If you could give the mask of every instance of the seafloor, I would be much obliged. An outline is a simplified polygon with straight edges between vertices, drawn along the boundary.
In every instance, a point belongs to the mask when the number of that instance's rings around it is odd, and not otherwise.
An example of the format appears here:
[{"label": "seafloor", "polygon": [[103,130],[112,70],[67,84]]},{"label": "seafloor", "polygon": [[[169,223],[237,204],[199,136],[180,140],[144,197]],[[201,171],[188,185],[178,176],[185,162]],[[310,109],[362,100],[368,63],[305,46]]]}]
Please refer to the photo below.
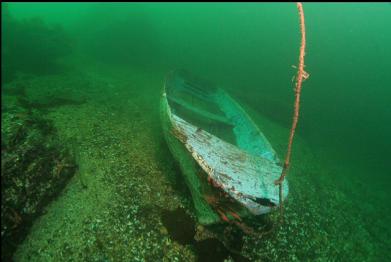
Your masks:
[{"label": "seafloor", "polygon": [[[142,70],[135,68],[106,68],[96,65],[56,75],[36,76],[25,76],[6,84],[10,86],[16,84],[25,86],[25,98],[35,102],[47,97],[79,102],[54,105],[46,110],[45,117],[52,120],[61,141],[74,151],[79,168],[59,196],[46,207],[44,214],[35,221],[28,235],[16,251],[14,257],[15,261],[188,261],[225,259],[231,261],[284,261],[391,261],[390,255],[387,251],[391,244],[388,238],[390,231],[381,221],[370,215],[374,212],[386,216],[390,211],[388,206],[379,207],[379,203],[384,203],[385,195],[368,191],[366,185],[335,176],[333,171],[343,165],[326,158],[326,154],[311,150],[299,135],[295,141],[292,166],[289,174],[290,192],[285,208],[285,219],[283,225],[279,224],[279,212],[259,218],[259,222],[254,224],[255,235],[244,235],[236,250],[229,248],[228,253],[241,253],[241,258],[207,255],[205,249],[193,242],[175,238],[175,232],[195,228],[198,239],[217,238],[224,242],[223,238],[236,229],[231,225],[221,229],[209,228],[194,224],[194,213],[190,197],[181,179],[179,170],[169,152],[162,134],[159,118],[159,100],[166,70]],[[269,139],[280,156],[284,155],[287,139],[288,130],[259,115],[252,108],[244,106]],[[178,208],[183,209],[192,219],[183,219],[173,228],[169,221],[177,219]]]}]

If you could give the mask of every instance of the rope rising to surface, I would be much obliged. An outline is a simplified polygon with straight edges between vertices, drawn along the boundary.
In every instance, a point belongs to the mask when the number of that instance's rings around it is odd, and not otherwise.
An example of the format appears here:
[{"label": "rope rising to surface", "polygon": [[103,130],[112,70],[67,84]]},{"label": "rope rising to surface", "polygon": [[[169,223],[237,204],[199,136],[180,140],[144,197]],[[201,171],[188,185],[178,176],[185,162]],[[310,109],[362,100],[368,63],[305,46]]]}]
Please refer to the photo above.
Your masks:
[{"label": "rope rising to surface", "polygon": [[293,141],[294,136],[296,127],[298,122],[300,105],[300,97],[302,86],[302,82],[310,76],[304,69],[304,61],[306,42],[305,21],[304,17],[304,13],[302,3],[297,3],[298,13],[299,13],[301,36],[301,44],[300,49],[298,70],[297,75],[297,79],[295,89],[295,94],[294,111],[292,120],[292,124],[290,132],[288,146],[283,168],[281,175],[274,183],[279,186],[279,198],[281,214],[283,214],[282,186],[282,182],[283,182],[287,173],[290,163],[291,153]]}]

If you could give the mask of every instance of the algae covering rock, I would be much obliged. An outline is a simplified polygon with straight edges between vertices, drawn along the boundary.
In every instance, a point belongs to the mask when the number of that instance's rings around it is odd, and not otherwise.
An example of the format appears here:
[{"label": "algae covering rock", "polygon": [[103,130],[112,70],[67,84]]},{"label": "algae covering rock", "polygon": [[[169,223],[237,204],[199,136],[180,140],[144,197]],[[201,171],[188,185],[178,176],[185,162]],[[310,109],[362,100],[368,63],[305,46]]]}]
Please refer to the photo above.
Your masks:
[{"label": "algae covering rock", "polygon": [[[56,131],[51,122],[43,117],[40,112],[33,109],[25,109],[15,104],[6,108],[2,113],[1,142],[1,189],[2,193],[1,216],[2,259],[10,260],[17,246],[26,236],[34,220],[44,212],[44,208],[64,187],[69,178],[74,174],[77,168],[71,154],[59,141]],[[8,100],[8,105],[12,104],[12,100]]]}]

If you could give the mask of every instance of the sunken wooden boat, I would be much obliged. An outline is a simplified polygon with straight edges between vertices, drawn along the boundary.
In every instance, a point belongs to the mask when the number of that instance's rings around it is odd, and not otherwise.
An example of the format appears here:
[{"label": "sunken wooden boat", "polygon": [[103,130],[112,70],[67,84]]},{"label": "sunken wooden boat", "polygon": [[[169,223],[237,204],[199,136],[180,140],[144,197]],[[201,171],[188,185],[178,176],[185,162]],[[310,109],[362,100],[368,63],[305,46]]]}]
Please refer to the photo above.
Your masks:
[{"label": "sunken wooden boat", "polygon": [[[226,221],[235,221],[247,216],[264,214],[269,212],[279,205],[279,189],[273,182],[280,177],[282,169],[276,153],[267,139],[237,102],[230,97],[227,92],[202,79],[196,77],[185,71],[175,71],[168,74],[165,83],[161,101],[161,117],[165,139],[173,156],[178,162],[185,181],[191,193],[196,213],[199,223],[206,225]],[[288,195],[288,185],[286,179],[283,183],[283,199]]]}]

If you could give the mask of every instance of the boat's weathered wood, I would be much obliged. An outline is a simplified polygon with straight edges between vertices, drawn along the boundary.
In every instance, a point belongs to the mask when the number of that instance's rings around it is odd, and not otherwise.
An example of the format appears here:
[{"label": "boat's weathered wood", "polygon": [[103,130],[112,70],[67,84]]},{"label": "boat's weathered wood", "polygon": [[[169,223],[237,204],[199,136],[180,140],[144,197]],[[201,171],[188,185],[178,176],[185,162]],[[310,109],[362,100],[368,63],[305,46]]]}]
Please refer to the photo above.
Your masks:
[{"label": "boat's weathered wood", "polygon": [[186,101],[176,97],[172,96],[168,97],[169,100],[174,102],[200,116],[211,120],[229,125],[232,125],[231,121],[230,121],[225,117],[212,113],[202,109],[196,107],[192,105]]},{"label": "boat's weathered wood", "polygon": [[224,90],[218,89],[215,94],[216,102],[234,127],[233,131],[236,137],[237,146],[247,152],[254,155],[258,155],[272,161],[276,163],[280,162],[276,153],[266,138],[247,114],[240,106],[240,105],[231,98]]},{"label": "boat's weathered wood", "polygon": [[[274,183],[282,171],[277,155],[266,138],[238,103],[231,98],[225,91],[183,72],[174,72],[167,78],[161,104],[161,111],[164,133],[171,151],[180,164],[186,182],[191,192],[199,221],[203,224],[210,224],[220,221],[219,215],[221,210],[217,210],[215,205],[212,209],[209,205],[212,195],[228,195],[229,204],[231,200],[235,200],[235,212],[240,215],[268,213],[273,206],[279,205],[279,192]],[[284,181],[283,199],[288,195],[287,181]],[[236,215],[227,215],[226,219],[236,219]]]},{"label": "boat's weathered wood", "polygon": [[[179,132],[174,132],[201,167],[218,185],[232,197],[240,202],[244,205],[254,214],[260,214],[270,212],[270,206],[262,206],[257,203],[257,199],[267,199],[272,207],[278,204],[278,188],[273,184],[283,169],[272,161],[259,156],[252,155],[194,126],[177,116],[173,115],[172,118],[174,128]],[[284,198],[288,193],[287,188],[287,184],[285,184]]]},{"label": "boat's weathered wood", "polygon": [[198,222],[204,225],[214,224],[220,222],[220,218],[204,198],[205,193],[209,186],[207,182],[198,174],[200,168],[198,164],[188,152],[186,148],[181,141],[181,140],[176,137],[173,132],[174,128],[171,120],[172,114],[166,97],[166,93],[163,93],[160,111],[163,130],[169,149],[178,163],[182,172],[182,176],[188,187],[192,197],[197,216]]}]

